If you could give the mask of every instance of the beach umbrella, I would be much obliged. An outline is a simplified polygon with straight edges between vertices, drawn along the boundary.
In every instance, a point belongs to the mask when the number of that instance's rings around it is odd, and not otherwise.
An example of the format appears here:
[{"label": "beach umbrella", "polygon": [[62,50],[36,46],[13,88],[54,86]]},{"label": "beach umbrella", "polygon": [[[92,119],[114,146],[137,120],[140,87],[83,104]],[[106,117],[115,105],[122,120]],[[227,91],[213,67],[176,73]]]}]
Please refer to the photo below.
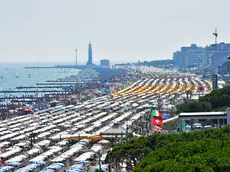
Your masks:
[{"label": "beach umbrella", "polygon": [[47,163],[44,161],[40,160],[34,163],[36,164],[40,164],[45,165]]},{"label": "beach umbrella", "polygon": [[97,143],[103,144],[107,144],[111,142],[107,140],[102,140]]},{"label": "beach umbrella", "polygon": [[12,170],[14,167],[10,166],[5,166],[1,168],[0,167],[0,172],[4,172]]}]

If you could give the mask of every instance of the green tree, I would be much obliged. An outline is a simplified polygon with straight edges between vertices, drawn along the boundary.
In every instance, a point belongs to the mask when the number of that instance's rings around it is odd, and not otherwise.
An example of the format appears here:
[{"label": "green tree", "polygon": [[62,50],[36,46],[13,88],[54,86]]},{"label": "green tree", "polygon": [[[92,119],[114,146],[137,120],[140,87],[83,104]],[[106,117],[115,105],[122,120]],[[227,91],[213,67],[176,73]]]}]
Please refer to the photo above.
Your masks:
[{"label": "green tree", "polygon": [[184,171],[200,171],[204,172],[213,171],[219,171],[221,172],[230,171],[230,126],[226,126],[226,127],[218,129],[210,129],[206,130],[187,133],[177,134],[169,134],[165,135],[161,134],[154,134],[149,136],[132,139],[118,146],[115,146],[109,154],[109,158],[113,159],[113,162],[117,162],[125,160],[127,161],[127,164],[135,164],[134,172],[140,172],[173,171],[177,172]]}]

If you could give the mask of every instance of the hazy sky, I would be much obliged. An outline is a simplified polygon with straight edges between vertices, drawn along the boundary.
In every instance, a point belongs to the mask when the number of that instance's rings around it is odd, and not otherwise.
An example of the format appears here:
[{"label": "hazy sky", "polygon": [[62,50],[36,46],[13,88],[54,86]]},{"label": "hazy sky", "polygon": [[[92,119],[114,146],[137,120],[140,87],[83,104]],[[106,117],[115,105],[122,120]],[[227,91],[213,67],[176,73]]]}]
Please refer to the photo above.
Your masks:
[{"label": "hazy sky", "polygon": [[78,53],[79,61],[87,61],[87,54],[88,42],[91,41],[93,49],[93,60],[96,61],[106,57],[112,61],[124,61],[150,60],[172,58],[172,54],[182,46],[196,43],[199,45],[206,45],[214,42],[213,32],[215,27],[218,27],[219,37],[219,41],[230,42],[230,0],[0,0],[0,61],[74,61],[75,57],[75,48],[78,48]]}]

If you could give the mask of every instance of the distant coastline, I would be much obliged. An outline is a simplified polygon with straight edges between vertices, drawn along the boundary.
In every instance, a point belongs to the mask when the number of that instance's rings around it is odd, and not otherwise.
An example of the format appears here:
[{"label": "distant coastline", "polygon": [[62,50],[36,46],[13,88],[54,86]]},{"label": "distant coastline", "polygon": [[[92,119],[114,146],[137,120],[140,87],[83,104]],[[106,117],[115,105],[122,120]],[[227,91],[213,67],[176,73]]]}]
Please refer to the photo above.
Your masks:
[{"label": "distant coastline", "polygon": [[[105,68],[105,67],[99,66],[94,65],[96,66],[79,65],[75,66],[77,65],[56,65],[54,66],[27,66],[23,68],[28,69],[33,68],[31,69],[38,68],[72,68],[81,69],[90,68],[94,69],[99,68]],[[107,68],[108,68],[107,66],[106,69]]]},{"label": "distant coastline", "polygon": [[[38,66],[45,67],[51,66],[66,65],[75,65],[74,62],[70,61],[63,62],[61,61],[57,61],[41,62],[43,61],[39,62],[40,61],[36,62],[37,61],[26,62],[16,61],[14,62],[0,61],[0,68],[9,67],[17,67],[17,68],[21,67],[25,68],[23,67],[31,67],[29,66],[34,67]],[[113,65],[118,64],[130,63],[134,63],[135,62],[121,61],[111,61],[109,62]],[[77,63],[80,65],[81,67],[81,65],[85,65],[87,63],[83,61],[81,61]],[[95,64],[98,65],[100,64],[100,61],[95,61]]]}]

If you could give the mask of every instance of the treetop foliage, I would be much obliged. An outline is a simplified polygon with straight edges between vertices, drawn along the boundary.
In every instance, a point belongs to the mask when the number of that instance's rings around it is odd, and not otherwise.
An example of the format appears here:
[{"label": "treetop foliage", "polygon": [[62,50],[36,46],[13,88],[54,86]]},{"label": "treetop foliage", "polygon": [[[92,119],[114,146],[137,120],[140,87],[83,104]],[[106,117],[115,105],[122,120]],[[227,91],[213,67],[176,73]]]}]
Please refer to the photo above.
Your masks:
[{"label": "treetop foliage", "polygon": [[186,133],[176,134],[160,134],[156,133],[152,135],[148,136],[144,136],[137,138],[132,139],[118,146],[114,147],[112,151],[110,152],[107,161],[121,161],[125,160],[129,162],[133,161],[136,165],[132,172],[147,172],[170,171],[172,172],[189,171],[193,172],[196,171],[208,172],[213,171],[230,171],[230,126],[226,126],[226,127],[218,129],[210,129],[199,131]]},{"label": "treetop foliage", "polygon": [[211,93],[199,98],[198,100],[189,100],[182,104],[177,106],[177,113],[184,112],[201,112],[220,111],[225,111],[226,108],[230,107],[230,87],[228,86],[225,87],[221,89],[215,90],[214,89]]}]

